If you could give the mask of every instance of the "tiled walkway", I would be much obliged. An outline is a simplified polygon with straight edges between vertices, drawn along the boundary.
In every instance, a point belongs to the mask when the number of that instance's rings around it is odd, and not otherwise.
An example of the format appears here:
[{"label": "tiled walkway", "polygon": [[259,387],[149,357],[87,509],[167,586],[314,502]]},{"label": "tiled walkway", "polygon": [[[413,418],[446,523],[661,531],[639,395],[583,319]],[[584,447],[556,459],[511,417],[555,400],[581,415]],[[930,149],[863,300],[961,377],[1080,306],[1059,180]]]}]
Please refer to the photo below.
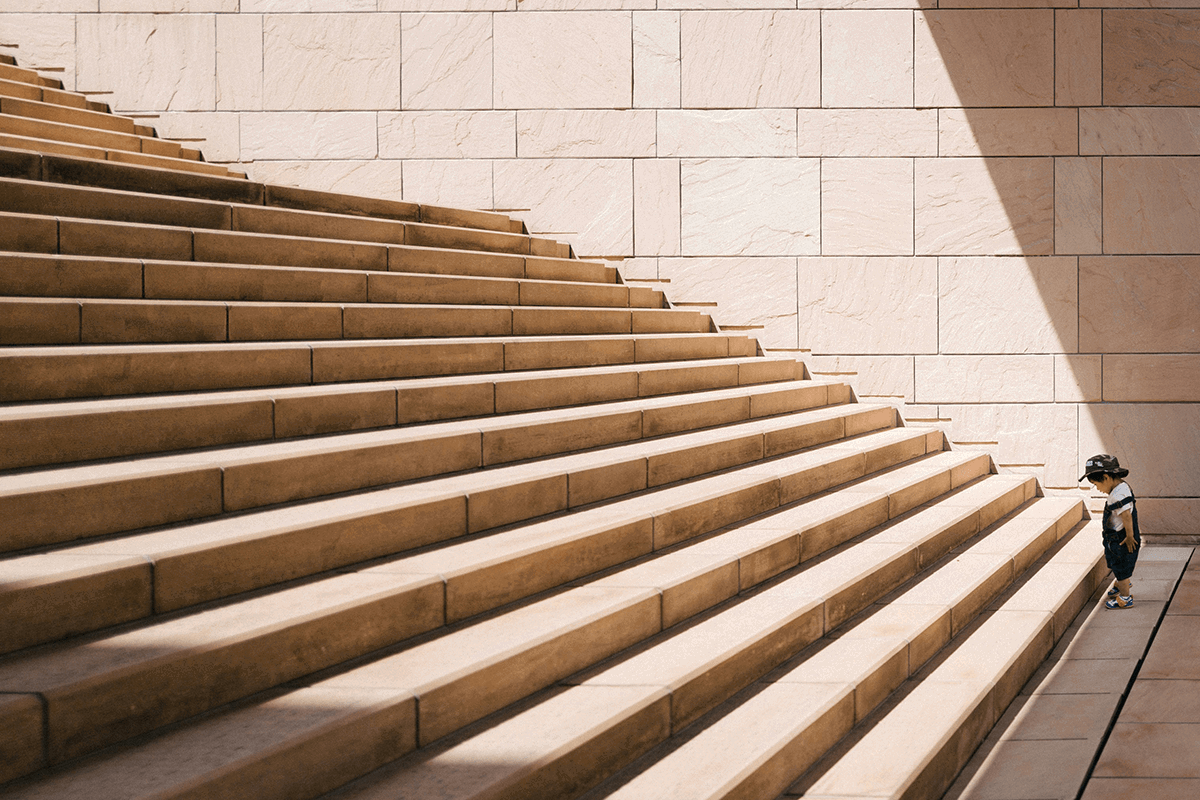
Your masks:
[{"label": "tiled walkway", "polygon": [[1034,675],[945,797],[949,800],[1076,800],[1083,791],[1083,800],[1200,799],[1200,557],[1185,571],[1192,547],[1150,547],[1145,548],[1134,577],[1135,607],[1125,610],[1104,610],[1102,595],[1079,614],[1045,665]]}]

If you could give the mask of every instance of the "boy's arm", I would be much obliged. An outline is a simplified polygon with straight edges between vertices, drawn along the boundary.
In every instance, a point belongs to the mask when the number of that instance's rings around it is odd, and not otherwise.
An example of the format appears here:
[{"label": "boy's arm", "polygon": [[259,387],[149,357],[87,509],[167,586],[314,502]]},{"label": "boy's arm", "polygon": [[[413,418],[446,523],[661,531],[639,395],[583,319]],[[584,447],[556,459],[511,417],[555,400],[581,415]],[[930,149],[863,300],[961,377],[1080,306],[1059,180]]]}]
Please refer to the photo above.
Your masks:
[{"label": "boy's arm", "polygon": [[1119,512],[1119,516],[1122,521],[1124,526],[1125,536],[1123,543],[1130,553],[1136,551],[1137,547],[1137,543],[1134,537],[1134,530],[1131,511],[1128,508]]}]

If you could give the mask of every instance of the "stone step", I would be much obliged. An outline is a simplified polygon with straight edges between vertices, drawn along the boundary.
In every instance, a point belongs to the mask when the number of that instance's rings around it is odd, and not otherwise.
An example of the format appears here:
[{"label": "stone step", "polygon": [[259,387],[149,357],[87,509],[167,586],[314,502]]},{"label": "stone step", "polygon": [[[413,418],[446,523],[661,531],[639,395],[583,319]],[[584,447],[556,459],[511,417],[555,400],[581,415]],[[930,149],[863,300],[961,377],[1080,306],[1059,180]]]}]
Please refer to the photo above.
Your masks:
[{"label": "stone step", "polygon": [[[19,252],[140,259],[229,263],[234,264],[412,272],[445,272],[463,274],[511,274],[532,261],[542,273],[525,276],[562,280],[564,271],[573,280],[587,280],[590,273],[596,281],[615,282],[616,270],[600,263],[545,257],[532,252],[538,239],[522,235],[412,223],[391,223],[394,242],[327,239],[223,230],[118,222],[7,212],[0,212],[0,250]],[[425,268],[440,262],[446,266]]]},{"label": "stone step", "polygon": [[[854,605],[868,604],[892,583],[887,555],[856,559],[857,552],[847,549],[766,590],[724,619],[719,615],[597,674],[568,680],[571,687],[483,731],[376,772],[345,788],[338,796],[358,800],[401,794],[459,800],[470,798],[567,798],[607,777],[749,683],[746,675],[768,671],[779,654],[741,656],[752,667],[716,679],[731,651],[750,649],[737,638],[758,627],[747,639],[757,645],[764,635],[781,635],[769,625],[789,622],[787,600],[802,609],[815,601],[839,612],[825,622],[825,637],[793,659],[801,664],[760,682],[758,691],[741,703],[735,695],[729,712],[656,760],[610,792],[602,784],[592,796],[655,800],[673,798],[775,797],[804,769],[804,761],[836,742],[860,716],[886,696],[913,669],[951,637],[949,618],[957,612],[970,616],[1013,579],[1017,558],[1027,565],[1054,543],[1057,523],[1070,516],[1070,508],[1036,509],[1037,500],[952,561],[926,576],[899,599],[838,630],[836,639],[828,635],[843,614],[837,596],[856,592]],[[892,524],[908,528],[907,545],[944,539],[946,520],[933,512],[948,503],[970,504],[963,493],[947,495]],[[978,498],[1005,496],[1011,484],[1027,481],[991,475],[964,491]],[[628,730],[644,706],[664,696],[668,701],[659,718],[639,731]],[[479,762],[497,765],[487,772],[446,769],[450,764]],[[1018,498],[1005,508],[1005,515],[1025,501]],[[888,538],[888,527],[867,542]],[[1032,526],[1025,521],[1032,514],[1040,515]]]},{"label": "stone step", "polygon": [[13,64],[0,63],[0,79],[56,89],[62,89],[61,81],[41,77],[35,70],[22,68]]},{"label": "stone step", "polygon": [[710,316],[680,309],[638,309],[492,305],[464,305],[373,303],[338,304],[311,303],[19,298],[0,298],[0,344],[13,345],[233,342],[302,340],[575,335],[582,334],[701,333],[711,330]]},{"label": "stone step", "polygon": [[121,132],[40,119],[0,112],[0,132],[10,135],[72,143],[112,150],[120,150],[181,159],[181,146],[177,143],[139,135],[132,132]]},{"label": "stone step", "polygon": [[[158,261],[0,252],[0,295],[82,298],[309,302],[471,304],[655,308],[665,307],[662,291],[624,283],[525,278],[526,272],[576,274],[584,278],[607,278],[609,267],[595,262],[508,256],[495,262],[505,274],[495,277],[449,274],[334,270],[314,268],[251,266],[180,261]],[[447,264],[435,260],[435,252],[419,247],[418,256],[408,260],[444,269]],[[473,259],[488,264],[476,254],[462,252],[464,267]]]},{"label": "stone step", "polygon": [[757,342],[741,334],[645,334],[618,336],[532,337],[498,337],[489,340],[461,339],[296,343],[254,343],[32,347],[0,348],[0,402],[12,402],[288,386],[577,367],[603,366],[754,356]]},{"label": "stone step", "polygon": [[21,98],[8,96],[0,89],[0,114],[24,117],[80,127],[131,134],[136,134],[134,121],[127,117],[93,111],[86,108],[73,107],[54,103],[45,102],[40,98]]},{"label": "stone step", "polygon": [[[96,761],[28,786],[29,791],[80,792],[100,799],[120,790],[125,797],[141,797],[181,781],[213,791],[234,774],[244,787],[250,774],[256,797],[310,797],[369,771],[419,745],[425,745],[553,683],[651,637],[671,624],[659,599],[658,576],[622,572],[414,644],[397,653],[296,690],[184,726],[140,748],[121,748]],[[652,654],[669,663],[668,651],[684,646],[694,660],[727,667],[732,683],[752,681],[761,671],[823,633],[823,596],[797,591],[795,577],[754,596],[723,605],[700,622],[624,663],[631,664]],[[849,552],[809,568],[805,574],[822,574],[831,599],[851,593],[855,585],[884,590],[889,559],[846,558]],[[339,755],[322,759],[325,782],[300,771],[278,767],[313,747],[321,739]],[[262,724],[261,718],[306,703],[314,703],[325,710],[287,726]],[[54,700],[49,701],[51,762],[58,744],[83,727],[68,728],[65,707],[56,726]],[[637,685],[600,688],[612,705],[626,706],[635,696],[645,699],[647,688]],[[736,583],[728,590],[697,597],[691,605],[697,614],[739,593]],[[688,548],[660,555],[653,563],[686,565],[693,554]],[[196,755],[184,765],[162,756],[178,747],[182,738]],[[121,770],[147,782],[132,790],[127,780],[119,790],[109,782]],[[24,662],[23,686],[33,686],[40,673],[33,662]],[[668,716],[665,689],[654,688],[652,703]],[[43,679],[39,691],[51,699],[66,693]],[[341,740],[350,735],[373,743],[370,748],[346,747]],[[242,758],[235,764],[225,743],[237,740]],[[276,759],[277,768],[259,771],[266,751]],[[715,650],[685,646],[701,639],[718,643]],[[392,578],[410,587],[422,578],[392,574]],[[85,734],[94,737],[113,728],[94,724]],[[93,714],[124,706],[116,699]],[[754,648],[754,642],[770,642],[770,648]],[[275,730],[266,740],[257,731]],[[143,697],[156,687],[142,685]],[[18,785],[12,797],[25,797]]]},{"label": "stone step", "polygon": [[[390,604],[376,612],[385,618],[404,617],[419,626],[437,626],[446,606],[428,588],[442,585],[440,577],[393,573],[384,567],[294,588],[99,638],[29,651],[0,662],[0,688],[17,693],[36,691],[47,700],[47,763],[55,763],[281,682],[327,658],[349,658],[343,650],[336,656],[322,648],[299,646],[306,641],[320,641],[330,627],[365,629],[359,636],[373,636],[380,623],[347,626],[336,614],[355,604],[354,588],[367,595],[372,610],[383,593]],[[538,642],[586,632],[587,642],[568,649],[574,654],[593,652],[579,667],[587,666],[614,652],[610,636],[597,636],[597,626],[627,629],[617,635],[626,647],[658,631],[665,625],[656,591],[595,584],[576,588],[463,630],[453,630],[396,656],[333,678],[330,684],[357,687],[363,673],[419,672],[443,687],[422,692],[421,740],[437,738],[545,685],[545,670],[556,668],[537,647]],[[696,502],[682,487],[657,492],[664,503],[643,502],[651,516],[656,505],[678,506],[672,495]],[[302,655],[274,660],[270,645],[256,640],[268,637]],[[497,644],[514,668],[494,676]],[[398,613],[396,601],[432,610],[433,618],[418,612]],[[174,677],[178,670],[197,675],[187,692]],[[696,598],[691,604],[698,612],[722,599],[711,594],[707,600]],[[709,517],[693,536],[715,528],[721,521]],[[306,592],[313,592],[334,610],[321,609],[322,600],[299,602]],[[651,625],[621,625],[647,614]],[[726,517],[754,509],[726,510]],[[331,642],[328,651],[338,651],[340,642]],[[656,529],[665,517],[653,516]],[[265,659],[270,667],[255,666]]]},{"label": "stone step", "polygon": [[6,97],[50,103],[62,106],[106,113],[110,113],[109,105],[102,103],[89,101],[86,95],[34,84],[0,78],[0,97]]},{"label": "stone step", "polygon": [[168,396],[46,403],[0,407],[0,470],[342,432],[467,417],[477,417],[784,381],[790,382],[764,393],[748,393],[748,402],[737,408],[727,402],[723,415],[704,414],[699,406],[692,406],[696,417],[711,425],[796,410],[805,397],[820,392],[820,404],[847,402],[848,388],[835,382],[816,390],[825,381],[789,383],[799,376],[799,364],[789,359],[731,358],[718,360],[409,380],[384,384],[373,382]]},{"label": "stone step", "polygon": [[107,149],[20,136],[0,134],[0,147],[17,149],[39,154],[53,154],[98,160],[105,160],[212,175],[228,177],[234,175],[244,178],[244,173],[234,172],[223,166],[194,160],[173,158],[119,150]]},{"label": "stone step", "polygon": [[858,796],[910,798],[941,796],[1038,666],[1043,662],[1072,620],[1106,575],[1098,520],[1089,522],[1051,558],[1047,565],[996,608],[963,642],[932,664],[908,694],[811,785],[803,796],[811,798]]},{"label": "stone step", "polygon": [[[640,439],[702,428],[744,390],[718,390],[706,398],[663,397],[578,409],[538,412],[308,440],[240,446],[128,461],[14,473],[0,478],[0,513],[9,517],[11,534],[2,545],[6,551],[18,550],[297,501],[468,471],[467,477],[442,480],[443,485],[475,484],[477,495],[466,511],[469,533],[662,484],[702,472],[734,466],[895,423],[894,408],[846,406],[829,420],[820,415],[785,416],[736,423],[705,434],[701,441],[656,438],[637,446]],[[397,488],[396,497],[443,492],[436,482]],[[519,507],[504,507],[499,498],[542,492]],[[602,454],[561,456],[578,449],[620,445]],[[560,458],[500,469],[500,464],[552,455]],[[916,440],[923,431],[904,431],[902,440]],[[790,396],[811,406],[818,389],[809,398]],[[572,474],[577,485],[568,493],[567,479]],[[694,454],[697,444],[708,445],[706,453]],[[239,528],[240,521],[216,526]]]}]

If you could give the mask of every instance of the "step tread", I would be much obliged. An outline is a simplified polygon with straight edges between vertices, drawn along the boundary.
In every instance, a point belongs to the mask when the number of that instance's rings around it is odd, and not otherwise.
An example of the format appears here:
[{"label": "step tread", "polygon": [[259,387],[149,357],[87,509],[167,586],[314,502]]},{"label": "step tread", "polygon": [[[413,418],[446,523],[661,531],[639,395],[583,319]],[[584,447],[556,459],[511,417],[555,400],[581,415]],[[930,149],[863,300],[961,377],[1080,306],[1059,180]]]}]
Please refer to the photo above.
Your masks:
[{"label": "step tread", "polygon": [[80,127],[86,127],[132,134],[135,132],[135,123],[131,118],[43,101],[42,98],[19,98],[7,96],[0,92],[0,113],[74,125]]}]

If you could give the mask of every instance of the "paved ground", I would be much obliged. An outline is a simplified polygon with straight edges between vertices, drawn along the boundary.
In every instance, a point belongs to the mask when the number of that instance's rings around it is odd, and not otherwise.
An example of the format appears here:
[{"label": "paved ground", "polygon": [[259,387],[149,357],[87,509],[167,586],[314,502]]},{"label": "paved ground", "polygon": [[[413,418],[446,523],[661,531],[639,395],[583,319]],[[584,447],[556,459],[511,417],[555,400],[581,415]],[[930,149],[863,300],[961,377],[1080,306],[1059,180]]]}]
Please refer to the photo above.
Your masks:
[{"label": "paved ground", "polygon": [[1200,797],[1200,557],[1192,559],[1192,547],[1145,547],[1134,577],[1135,607],[1123,610],[1105,610],[1101,593],[1078,616],[1046,664],[1032,678],[946,795],[946,800],[1078,800],[1141,800],[1195,800]]}]

